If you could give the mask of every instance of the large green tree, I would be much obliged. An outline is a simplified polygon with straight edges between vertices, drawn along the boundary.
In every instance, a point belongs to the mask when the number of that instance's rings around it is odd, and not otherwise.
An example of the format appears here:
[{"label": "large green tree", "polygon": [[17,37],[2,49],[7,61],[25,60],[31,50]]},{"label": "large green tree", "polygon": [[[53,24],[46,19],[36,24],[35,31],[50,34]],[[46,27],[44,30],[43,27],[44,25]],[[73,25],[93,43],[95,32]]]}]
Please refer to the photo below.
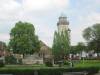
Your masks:
[{"label": "large green tree", "polygon": [[86,49],[87,46],[82,42],[78,42],[76,46],[76,51],[77,53],[81,53],[83,51],[87,51],[87,47]]},{"label": "large green tree", "polygon": [[68,31],[64,31],[66,32],[59,33],[55,32],[54,34],[54,38],[53,43],[52,50],[54,57],[55,61],[62,60],[64,57],[65,56],[69,53],[70,47],[70,41]]},{"label": "large green tree", "polygon": [[93,26],[86,28],[83,32],[83,36],[87,42],[88,44],[89,49],[91,50],[95,50],[95,52],[99,53],[100,51],[100,24],[94,24]]},{"label": "large green tree", "polygon": [[10,34],[11,38],[9,43],[10,49],[12,49],[14,53],[23,54],[23,55],[28,54],[34,54],[32,53],[36,52],[40,50],[40,44],[38,38],[37,34],[36,36],[35,33],[35,29],[33,25],[31,23],[23,22],[19,21],[21,22],[17,22],[14,28],[13,27]]},{"label": "large green tree", "polygon": [[82,53],[82,51],[86,51],[87,53],[87,45],[86,44],[82,42],[78,42],[77,45],[71,46],[71,53],[73,54]]}]

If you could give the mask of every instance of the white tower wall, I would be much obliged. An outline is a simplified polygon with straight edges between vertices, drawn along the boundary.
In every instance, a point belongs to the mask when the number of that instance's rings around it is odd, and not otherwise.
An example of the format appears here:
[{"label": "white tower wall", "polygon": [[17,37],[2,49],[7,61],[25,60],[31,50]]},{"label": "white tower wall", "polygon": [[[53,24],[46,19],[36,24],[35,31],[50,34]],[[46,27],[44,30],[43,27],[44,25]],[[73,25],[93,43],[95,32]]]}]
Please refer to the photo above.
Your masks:
[{"label": "white tower wall", "polygon": [[68,28],[69,22],[67,21],[67,17],[63,16],[59,17],[59,20],[57,24],[58,28],[58,32],[60,33],[65,31],[68,30],[69,32],[69,26]]}]

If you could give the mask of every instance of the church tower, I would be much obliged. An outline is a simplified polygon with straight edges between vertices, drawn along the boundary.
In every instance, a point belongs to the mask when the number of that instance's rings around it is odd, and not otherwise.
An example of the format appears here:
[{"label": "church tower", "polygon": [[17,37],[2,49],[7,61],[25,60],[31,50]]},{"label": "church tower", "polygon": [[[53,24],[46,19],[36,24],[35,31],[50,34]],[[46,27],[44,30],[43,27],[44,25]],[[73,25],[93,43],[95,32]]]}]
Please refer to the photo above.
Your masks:
[{"label": "church tower", "polygon": [[70,31],[68,26],[69,24],[68,20],[67,22],[67,17],[63,15],[62,14],[59,18],[58,23],[57,21],[58,33],[64,32],[64,31],[68,30],[68,33]]}]

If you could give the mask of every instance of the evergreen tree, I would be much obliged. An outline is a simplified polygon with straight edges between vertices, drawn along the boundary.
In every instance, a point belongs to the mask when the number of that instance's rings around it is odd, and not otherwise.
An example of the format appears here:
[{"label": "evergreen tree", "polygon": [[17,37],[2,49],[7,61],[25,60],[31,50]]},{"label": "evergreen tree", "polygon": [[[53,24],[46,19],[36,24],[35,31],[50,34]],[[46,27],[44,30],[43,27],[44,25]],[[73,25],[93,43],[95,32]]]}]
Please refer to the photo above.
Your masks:
[{"label": "evergreen tree", "polygon": [[65,57],[68,53],[69,55],[70,45],[70,41],[68,31],[64,31],[66,32],[57,33],[57,32],[54,33],[54,37],[52,49],[53,51],[52,50],[54,57],[55,61],[58,61],[64,59],[64,55]]}]

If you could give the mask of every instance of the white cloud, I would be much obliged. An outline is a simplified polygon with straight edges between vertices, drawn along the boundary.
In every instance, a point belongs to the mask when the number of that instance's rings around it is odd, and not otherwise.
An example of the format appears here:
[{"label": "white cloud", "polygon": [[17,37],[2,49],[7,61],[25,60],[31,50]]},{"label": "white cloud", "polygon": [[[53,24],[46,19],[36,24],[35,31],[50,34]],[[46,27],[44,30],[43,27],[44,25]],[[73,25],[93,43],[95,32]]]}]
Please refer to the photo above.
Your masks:
[{"label": "white cloud", "polygon": [[87,19],[88,23],[92,24],[99,23],[100,23],[100,13],[95,12],[90,14],[87,16]]},{"label": "white cloud", "polygon": [[[9,12],[9,10],[13,10],[16,9],[19,6],[19,3],[17,3],[15,0],[10,0],[8,1],[8,0],[0,0],[0,9],[2,9],[2,10],[6,10],[7,12]],[[7,11],[8,10],[8,11]]]},{"label": "white cloud", "polygon": [[15,20],[17,17],[19,12],[20,6],[21,5],[14,0],[8,0],[10,1],[6,0],[0,0],[0,21],[3,20],[1,21],[11,20]]},{"label": "white cloud", "polygon": [[[0,0],[0,32],[2,32],[2,34],[0,34],[0,40],[3,41],[8,41],[10,37],[9,36],[9,32],[11,31],[7,31],[9,30],[15,25],[11,25],[18,21],[20,21],[18,20],[30,22],[34,24],[35,24],[36,29],[38,36],[39,34],[40,39],[46,42],[47,42],[48,45],[51,45],[51,42],[53,34],[52,35],[53,31],[53,28],[45,23],[45,22],[47,18],[47,17],[52,16],[54,16],[52,15],[56,12],[57,14],[59,10],[60,12],[62,8],[63,10],[66,7],[68,7],[69,1],[70,0],[23,0],[20,2],[19,2],[16,0]],[[45,15],[45,19],[43,19],[44,17]],[[6,31],[5,29],[6,27],[7,29]],[[56,25],[56,22],[55,23]]]},{"label": "white cloud", "polygon": [[23,2],[23,8],[26,10],[31,11],[29,10],[33,11],[31,10],[35,11],[33,10],[37,11],[35,10],[42,10],[40,11],[47,10],[58,8],[65,8],[63,7],[68,6],[69,2],[69,0],[23,0],[22,4]]},{"label": "white cloud", "polygon": [[81,24],[81,28],[83,28],[83,29],[89,26],[92,26],[93,24],[100,23],[100,13],[96,12],[92,12],[86,15],[80,16],[79,19],[79,24]]},{"label": "white cloud", "polygon": [[[22,21],[26,21],[34,24],[36,29],[36,31],[40,38],[42,40],[50,46],[51,46],[52,41],[53,37],[53,33],[56,28],[54,28],[53,29],[52,22],[55,19],[52,19],[56,16],[54,15],[59,16],[59,12],[62,13],[60,12],[66,11],[67,13],[70,12],[69,18],[73,18],[73,16],[75,17],[74,20],[73,24],[72,29],[71,27],[72,33],[72,44],[75,44],[80,41],[84,41],[82,37],[82,33],[83,29],[94,24],[99,22],[100,24],[100,13],[95,12],[95,11],[100,5],[100,0],[86,0],[86,3],[90,2],[89,3],[91,4],[88,4],[82,9],[81,4],[82,4],[81,1],[79,6],[82,11],[78,10],[76,10],[77,8],[78,7],[69,9],[68,10],[66,8],[69,7],[69,3],[70,0],[23,0],[19,2],[16,0],[0,0],[0,31],[2,34],[0,33],[0,40],[3,41],[9,40],[9,30],[15,25],[11,25],[20,20]],[[56,27],[56,21],[58,20],[55,20],[55,26]],[[69,10],[72,10],[72,12],[68,11]],[[76,20],[77,22],[76,24],[75,22]],[[70,5],[70,6],[74,6],[72,5]],[[78,0],[77,1],[78,3]]]},{"label": "white cloud", "polygon": [[0,41],[8,42],[9,38],[10,38],[9,34],[0,34]]},{"label": "white cloud", "polygon": [[83,41],[81,42],[85,42],[84,38],[82,37],[83,31],[84,29],[88,27],[94,25],[92,24],[100,23],[100,13],[94,12],[91,13],[86,15],[81,16],[83,15],[79,15],[77,19],[78,19],[78,23],[77,24],[79,25],[74,25],[77,27],[72,27],[71,31],[72,30],[71,36],[72,40],[72,45],[76,45],[77,43],[78,42]]}]

